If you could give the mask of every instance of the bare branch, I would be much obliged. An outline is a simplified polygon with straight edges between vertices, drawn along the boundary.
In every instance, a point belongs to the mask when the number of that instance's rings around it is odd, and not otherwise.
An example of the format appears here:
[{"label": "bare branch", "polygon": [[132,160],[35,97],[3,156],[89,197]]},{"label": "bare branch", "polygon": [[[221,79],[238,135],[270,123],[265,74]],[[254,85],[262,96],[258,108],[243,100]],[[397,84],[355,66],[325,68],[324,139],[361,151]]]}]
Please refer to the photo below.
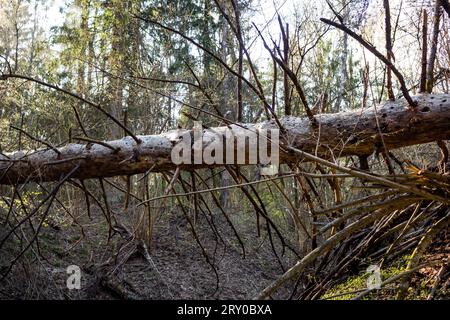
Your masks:
[{"label": "bare branch", "polygon": [[79,100],[93,107],[98,110],[109,118],[120,127],[135,140],[138,145],[141,142],[135,135],[118,120],[99,105],[90,101],[85,99],[79,95],[71,92],[58,86],[51,84],[45,82],[31,77],[17,74],[3,74],[0,76],[0,80],[6,80],[9,78],[16,78],[34,82],[47,87],[66,94]]},{"label": "bare branch", "polygon": [[333,26],[347,33],[361,44],[368,50],[384,63],[391,68],[392,71],[396,76],[400,84],[401,90],[403,95],[407,101],[409,105],[412,110],[416,111],[417,107],[417,102],[412,99],[407,88],[405,81],[402,74],[400,72],[392,63],[371,44],[365,40],[359,35],[344,25],[335,22],[324,18],[319,19],[323,22]]}]

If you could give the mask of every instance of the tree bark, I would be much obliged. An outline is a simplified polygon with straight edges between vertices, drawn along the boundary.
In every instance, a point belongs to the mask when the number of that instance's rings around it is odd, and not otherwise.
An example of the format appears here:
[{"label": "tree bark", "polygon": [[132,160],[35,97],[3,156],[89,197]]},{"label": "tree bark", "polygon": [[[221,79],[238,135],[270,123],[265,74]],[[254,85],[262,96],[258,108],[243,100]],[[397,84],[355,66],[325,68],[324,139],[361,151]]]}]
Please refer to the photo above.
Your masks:
[{"label": "tree bark", "polygon": [[[315,115],[318,125],[313,126],[308,118],[286,117],[279,119],[285,130],[284,144],[306,152],[316,153],[319,157],[330,159],[334,157],[370,155],[382,147],[380,131],[383,135],[384,143],[389,150],[412,145],[450,139],[450,94],[423,94],[414,98],[418,104],[417,112],[408,110],[408,104],[404,99],[386,102],[377,107],[378,113],[372,108],[332,114]],[[30,181],[54,181],[71,171],[76,165],[80,166],[71,178],[85,179],[142,173],[147,172],[150,168],[154,173],[177,168],[171,160],[172,149],[181,142],[180,137],[184,134],[193,135],[193,130],[178,129],[159,135],[139,136],[142,142],[138,144],[129,136],[116,140],[107,142],[107,146],[94,143],[82,144],[70,144],[57,150],[45,149],[33,151],[19,151],[0,155],[0,184],[12,184]],[[231,128],[236,137],[245,135],[250,130],[277,128],[275,120],[254,124],[232,125],[213,129],[220,134],[224,134],[227,128]],[[204,130],[202,150],[211,143],[219,143],[218,135]],[[280,152],[280,163],[292,163],[300,160],[296,154],[289,152]],[[222,166],[220,164],[181,164],[180,170],[193,170],[201,168]],[[375,116],[379,118],[380,129],[376,126]]]}]

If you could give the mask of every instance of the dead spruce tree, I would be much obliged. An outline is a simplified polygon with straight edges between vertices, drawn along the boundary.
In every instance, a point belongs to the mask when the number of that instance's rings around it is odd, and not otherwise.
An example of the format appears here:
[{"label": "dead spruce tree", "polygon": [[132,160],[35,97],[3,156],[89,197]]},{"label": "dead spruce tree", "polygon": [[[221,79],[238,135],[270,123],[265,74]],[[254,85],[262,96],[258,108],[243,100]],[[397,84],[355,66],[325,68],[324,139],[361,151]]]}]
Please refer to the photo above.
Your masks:
[{"label": "dead spruce tree", "polygon": [[[22,257],[36,246],[39,255],[39,235],[53,207],[58,205],[70,214],[60,197],[61,191],[67,184],[77,189],[84,195],[88,217],[91,205],[99,206],[108,227],[108,241],[117,233],[123,241],[119,249],[103,265],[85,269],[101,278],[100,283],[124,298],[137,299],[137,295],[121,283],[115,275],[134,253],[139,253],[149,264],[153,264],[148,242],[136,231],[123,225],[118,214],[110,205],[106,183],[125,196],[124,212],[145,207],[140,223],[146,219],[148,232],[154,223],[152,203],[172,199],[177,202],[195,241],[216,278],[215,294],[219,288],[220,275],[199,233],[198,218],[201,212],[207,217],[218,211],[232,230],[245,257],[245,244],[229,215],[230,208],[224,208],[215,192],[236,189],[255,211],[258,235],[265,229],[274,254],[283,272],[276,281],[263,284],[255,299],[277,298],[318,299],[352,268],[364,266],[369,261],[379,261],[381,265],[404,253],[413,252],[406,271],[381,284],[399,283],[399,297],[404,297],[411,275],[421,267],[427,247],[449,223],[450,183],[448,175],[448,152],[445,141],[450,139],[450,94],[432,90],[434,85],[446,75],[435,71],[440,9],[446,3],[437,0],[430,56],[424,44],[421,80],[422,94],[414,95],[393,57],[393,28],[389,1],[384,1],[386,32],[386,54],[381,53],[376,47],[347,25],[339,12],[349,16],[351,9],[345,4],[341,11],[329,4],[333,19],[321,18],[324,28],[320,38],[333,28],[345,33],[345,47],[352,38],[386,67],[388,101],[369,105],[369,66],[363,76],[361,108],[337,113],[323,113],[330,105],[325,88],[312,103],[300,77],[308,47],[296,48],[288,25],[278,16],[283,46],[254,25],[254,30],[273,62],[274,75],[271,100],[254,64],[244,35],[239,4],[234,0],[225,8],[216,0],[215,5],[222,18],[223,51],[219,54],[205,44],[144,12],[128,14],[145,28],[155,28],[176,36],[214,61],[224,73],[226,82],[218,84],[231,92],[231,83],[236,80],[236,102],[232,107],[235,121],[224,115],[193,67],[186,65],[195,82],[167,79],[160,82],[181,82],[195,88],[215,112],[208,111],[203,105],[191,105],[167,96],[189,110],[182,115],[195,122],[203,115],[215,119],[221,125],[168,130],[150,135],[138,135],[109,108],[62,87],[13,70],[7,59],[0,80],[7,84],[20,80],[33,83],[75,100],[93,112],[98,112],[114,125],[113,133],[124,132],[125,137],[113,140],[94,138],[88,135],[78,111],[74,108],[75,118],[84,135],[69,138],[70,142],[57,146],[39,136],[35,136],[22,127],[10,126],[20,137],[38,144],[41,148],[4,151],[0,152],[0,196],[6,205],[5,227],[0,236],[0,250],[4,250],[13,238],[21,239],[19,252],[0,274],[2,282]],[[279,230],[256,187],[264,183],[286,200],[296,229],[309,243],[300,249]],[[436,142],[442,153],[437,164],[421,169],[410,159],[397,159],[392,150]],[[250,165],[265,166],[258,151],[263,148],[279,154],[279,167],[283,168],[277,175],[253,179],[242,170]],[[200,174],[201,169],[222,169],[231,180],[217,187]],[[259,107],[252,122],[244,123],[245,95],[246,89],[258,101]],[[283,74],[283,109],[288,111],[284,117],[276,109],[277,71]],[[42,196],[30,206],[25,205],[22,195],[30,185],[42,190]],[[165,188],[153,198],[150,194],[149,178],[158,174]],[[235,63],[227,62],[226,41],[233,41],[238,53]],[[298,261],[287,269],[281,257],[287,247]],[[346,198],[344,189],[356,185],[368,193]],[[119,83],[135,83],[137,77],[108,74]],[[332,202],[317,190],[317,179],[330,189]],[[296,188],[292,193],[275,183],[279,180],[291,183]],[[292,116],[293,98],[301,111],[301,115]],[[28,224],[31,230],[31,238],[19,235]],[[278,292],[283,287],[291,291],[290,296],[280,296]],[[302,53],[300,63],[292,57],[295,49]],[[109,177],[126,177],[124,186]],[[220,235],[211,218],[209,226],[220,239]],[[185,162],[175,161],[173,155],[180,155],[181,149]],[[355,297],[360,298],[373,292],[369,288]],[[339,90],[339,105],[345,90],[343,83]],[[269,138],[255,144],[252,136]],[[74,222],[85,237],[82,225],[72,216]],[[143,91],[155,89],[138,82]],[[157,216],[164,212],[164,205],[155,210]],[[99,182],[96,189],[87,184],[93,181]],[[399,98],[394,96],[396,78]],[[184,198],[189,200],[188,210],[183,204]],[[229,159],[224,150],[234,153]],[[376,159],[381,165],[374,170]],[[143,190],[136,191],[141,181]]]}]

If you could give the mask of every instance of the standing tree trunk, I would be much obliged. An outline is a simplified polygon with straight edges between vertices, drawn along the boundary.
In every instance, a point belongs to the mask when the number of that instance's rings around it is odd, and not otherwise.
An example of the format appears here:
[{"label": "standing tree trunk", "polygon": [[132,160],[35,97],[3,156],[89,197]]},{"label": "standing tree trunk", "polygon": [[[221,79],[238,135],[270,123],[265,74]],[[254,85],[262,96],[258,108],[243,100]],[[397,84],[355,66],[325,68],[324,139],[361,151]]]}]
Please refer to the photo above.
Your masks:
[{"label": "standing tree trunk", "polygon": [[342,44],[340,57],[339,70],[339,76],[338,74],[339,81],[338,88],[337,97],[336,101],[334,105],[333,112],[336,113],[340,111],[342,102],[344,98],[346,87],[348,80],[347,60],[348,58],[348,37],[347,33],[342,33]]},{"label": "standing tree trunk", "polygon": [[440,21],[441,11],[442,13],[441,6],[441,0],[436,0],[434,11],[433,23],[432,38],[429,58],[427,68],[427,92],[431,94],[433,87],[434,83],[433,82],[433,78],[434,68],[437,50],[438,40]]},{"label": "standing tree trunk", "polygon": [[[110,70],[113,75],[110,80],[111,94],[110,98],[111,114],[117,119],[123,119],[123,108],[124,98],[123,94],[124,86],[122,78],[123,78],[125,59],[127,37],[125,35],[125,6],[126,2],[121,0],[115,0],[111,2],[111,10],[113,11],[114,21],[112,25],[110,64]],[[120,128],[116,126],[111,126],[111,135],[113,138],[117,138],[121,136]]]}]

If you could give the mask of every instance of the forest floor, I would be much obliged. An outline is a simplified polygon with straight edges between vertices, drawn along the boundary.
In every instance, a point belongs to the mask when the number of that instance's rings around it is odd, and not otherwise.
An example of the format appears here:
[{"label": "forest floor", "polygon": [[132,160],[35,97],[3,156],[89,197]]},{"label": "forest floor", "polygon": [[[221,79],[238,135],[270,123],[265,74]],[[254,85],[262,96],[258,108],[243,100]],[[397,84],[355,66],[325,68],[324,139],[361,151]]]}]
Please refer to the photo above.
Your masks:
[{"label": "forest floor", "polygon": [[[428,248],[427,253],[423,258],[422,263],[426,265],[413,274],[410,285],[406,294],[405,299],[420,300],[432,299],[441,300],[450,300],[450,230],[444,230],[436,239],[432,245]],[[361,270],[360,274],[349,275],[330,289],[321,297],[322,299],[341,300],[351,299],[358,295],[359,291],[366,289],[366,282],[369,274]],[[409,256],[411,252],[408,254],[404,255],[384,266],[381,271],[382,281],[405,272]],[[381,290],[376,290],[362,298],[364,299],[389,300],[396,299],[398,291],[397,285],[385,285]],[[441,272],[438,283],[436,283],[441,266],[445,269]],[[429,295],[433,292],[432,296]]]},{"label": "forest floor", "polygon": [[[132,246],[122,245],[130,242],[124,240],[117,234],[108,242],[108,227],[100,211],[92,210],[92,220],[82,213],[78,222],[83,224],[84,237],[80,240],[80,227],[75,223],[68,224],[64,221],[49,221],[41,231],[39,247],[34,246],[17,262],[8,276],[0,284],[0,299],[208,299],[250,299],[284,272],[271,248],[266,230],[262,229],[262,236],[258,237],[255,226],[255,216],[250,212],[237,212],[231,217],[243,240],[246,252],[244,259],[239,242],[221,214],[214,218],[214,224],[223,241],[219,240],[206,220],[200,216],[196,226],[198,237],[217,271],[219,282],[214,271],[205,258],[193,235],[189,224],[180,209],[174,207],[156,222],[149,261]],[[433,285],[439,266],[422,268],[414,277],[412,282],[417,291],[410,292],[409,298],[425,300]],[[344,293],[364,288],[366,276],[356,274],[341,281],[325,294],[323,298],[338,295],[339,299],[352,298]],[[439,258],[447,267],[450,262],[450,235],[447,229],[429,251],[429,259]],[[80,266],[82,274],[80,290],[67,290],[67,268],[70,264]],[[10,241],[0,256],[0,270],[5,271],[11,260],[18,254],[17,243]],[[450,284],[448,278],[441,280],[440,289],[434,297],[440,299],[450,299]],[[376,299],[393,299],[396,295],[388,289],[368,297]],[[296,262],[295,256],[288,251],[282,258],[286,269]],[[405,261],[389,266],[389,276],[404,269]],[[124,225],[133,226],[134,217],[123,214],[119,218]],[[287,298],[291,292],[286,288],[279,291],[276,297]],[[111,276],[103,277],[107,271],[113,272]],[[279,242],[275,241],[277,249],[280,253]],[[121,252],[115,259],[115,252]],[[0,229],[0,235],[5,231]]]},{"label": "forest floor", "polygon": [[[266,232],[259,238],[256,233],[255,216],[249,216],[247,221],[240,221],[240,235],[245,235],[245,259],[243,255],[241,246],[224,219],[219,216],[215,218],[215,225],[226,245],[215,236],[205,219],[199,218],[195,230],[217,271],[219,282],[214,271],[203,255],[181,210],[172,209],[170,213],[161,218],[155,225],[153,240],[150,252],[151,261],[146,260],[143,255],[136,253],[132,254],[117,268],[113,267],[113,275],[106,283],[102,275],[117,263],[113,258],[115,253],[125,241],[117,234],[107,243],[108,227],[101,212],[92,211],[92,221],[84,215],[79,221],[83,226],[85,236],[80,242],[80,229],[76,224],[55,226],[52,222],[42,229],[40,237],[39,246],[41,256],[28,251],[16,264],[9,275],[0,284],[0,299],[107,299],[128,298],[122,294],[130,294],[137,299],[237,299],[252,298],[265,286],[281,275],[283,271],[272,251]],[[66,269],[70,264],[80,266],[82,275],[80,290],[67,290],[66,283],[68,276]],[[6,270],[10,262],[18,253],[13,243],[9,243],[9,248],[0,255],[0,265],[2,270]],[[125,225],[131,225],[132,221],[123,216],[119,220]],[[294,261],[287,253],[283,258],[283,262],[290,261],[290,266]],[[124,252],[134,249],[124,246],[120,251]],[[37,254],[37,247],[33,245],[33,251]],[[105,268],[97,267],[106,264]],[[285,295],[290,293],[281,291]]]}]

